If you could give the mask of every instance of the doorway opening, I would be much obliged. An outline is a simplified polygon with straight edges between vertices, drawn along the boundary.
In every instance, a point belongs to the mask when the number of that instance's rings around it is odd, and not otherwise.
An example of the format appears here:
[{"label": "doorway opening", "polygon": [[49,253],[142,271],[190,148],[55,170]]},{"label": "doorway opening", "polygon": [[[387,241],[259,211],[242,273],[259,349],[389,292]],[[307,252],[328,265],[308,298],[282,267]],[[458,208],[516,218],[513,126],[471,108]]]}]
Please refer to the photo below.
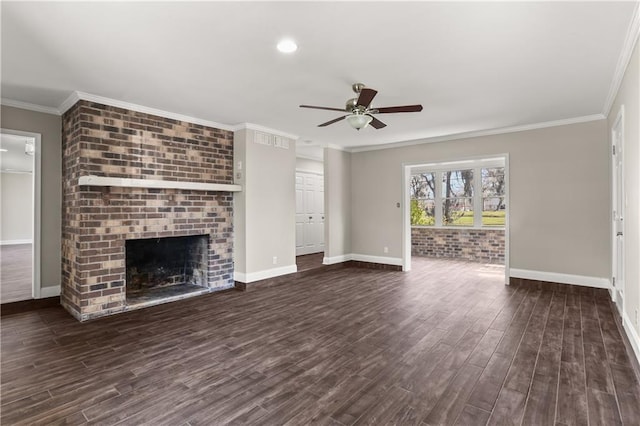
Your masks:
[{"label": "doorway opening", "polygon": [[496,157],[459,159],[425,164],[403,164],[403,271],[411,270],[411,256],[434,258],[444,258],[483,263],[491,270],[504,275],[505,284],[509,284],[509,212],[508,155],[504,154]]},{"label": "doorway opening", "polygon": [[624,307],[624,297],[625,283],[624,268],[625,264],[624,219],[624,200],[625,196],[623,159],[624,155],[624,106],[622,106],[617,116],[611,131],[612,173],[612,288],[612,298],[619,312],[623,318],[625,314]]},{"label": "doorway opening", "polygon": [[2,272],[0,292],[0,304],[26,300],[40,297],[40,249],[40,214],[40,134],[4,129],[0,130],[0,212],[0,268]]},{"label": "doorway opening", "polygon": [[324,240],[324,227],[325,221],[324,198],[324,165],[322,161],[297,158],[297,163],[295,183],[296,205],[296,248],[296,263],[298,272],[322,267],[325,247]]}]

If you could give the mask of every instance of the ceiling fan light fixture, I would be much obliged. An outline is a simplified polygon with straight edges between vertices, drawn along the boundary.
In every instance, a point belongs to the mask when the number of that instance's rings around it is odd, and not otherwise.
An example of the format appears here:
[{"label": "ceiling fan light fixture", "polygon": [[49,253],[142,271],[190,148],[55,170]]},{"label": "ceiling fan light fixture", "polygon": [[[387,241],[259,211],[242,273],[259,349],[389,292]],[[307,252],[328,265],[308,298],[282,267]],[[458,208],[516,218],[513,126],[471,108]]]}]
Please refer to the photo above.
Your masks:
[{"label": "ceiling fan light fixture", "polygon": [[371,123],[374,117],[364,114],[352,114],[346,117],[347,122],[356,130],[360,130],[364,128]]}]

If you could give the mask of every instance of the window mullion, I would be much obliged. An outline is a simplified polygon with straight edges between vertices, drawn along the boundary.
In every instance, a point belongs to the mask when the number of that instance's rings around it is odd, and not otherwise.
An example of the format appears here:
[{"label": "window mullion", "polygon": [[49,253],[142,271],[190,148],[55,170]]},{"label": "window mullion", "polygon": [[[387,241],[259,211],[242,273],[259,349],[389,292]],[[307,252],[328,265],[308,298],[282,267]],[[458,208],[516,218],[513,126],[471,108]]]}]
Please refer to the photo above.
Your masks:
[{"label": "window mullion", "polygon": [[434,196],[435,202],[435,227],[442,227],[442,207],[443,203],[442,198],[442,173],[443,172],[439,171],[435,173],[435,192]]},{"label": "window mullion", "polygon": [[483,207],[482,192],[482,168],[475,168],[473,172],[474,174],[474,196],[473,200],[474,212],[474,227],[482,227],[482,211]]}]

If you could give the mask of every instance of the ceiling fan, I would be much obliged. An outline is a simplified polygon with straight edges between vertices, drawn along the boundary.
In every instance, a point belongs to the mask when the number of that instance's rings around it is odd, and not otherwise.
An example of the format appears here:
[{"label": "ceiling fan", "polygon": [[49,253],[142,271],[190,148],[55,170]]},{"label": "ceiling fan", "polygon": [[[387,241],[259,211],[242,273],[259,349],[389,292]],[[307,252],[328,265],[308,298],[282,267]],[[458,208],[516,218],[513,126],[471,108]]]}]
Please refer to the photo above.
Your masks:
[{"label": "ceiling fan", "polygon": [[416,112],[422,111],[422,105],[414,105],[374,108],[371,108],[371,103],[377,93],[376,90],[366,87],[361,83],[356,83],[351,86],[353,90],[358,96],[347,101],[344,109],[328,107],[304,105],[300,105],[301,108],[308,108],[335,111],[347,112],[348,114],[321,124],[317,127],[324,127],[342,120],[346,118],[347,122],[357,130],[367,127],[370,123],[373,128],[378,129],[386,127],[386,124],[374,117],[373,114]]}]

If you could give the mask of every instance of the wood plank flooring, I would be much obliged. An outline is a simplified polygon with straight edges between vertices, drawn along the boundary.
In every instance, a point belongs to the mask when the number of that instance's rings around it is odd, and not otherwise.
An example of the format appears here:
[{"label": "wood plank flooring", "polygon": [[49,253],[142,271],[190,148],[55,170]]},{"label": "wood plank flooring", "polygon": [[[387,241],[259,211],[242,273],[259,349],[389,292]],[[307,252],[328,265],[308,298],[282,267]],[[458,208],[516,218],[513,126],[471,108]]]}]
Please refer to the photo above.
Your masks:
[{"label": "wood plank flooring", "polygon": [[306,271],[314,269],[321,268],[323,265],[324,252],[298,256],[296,258],[297,271],[300,272]]},{"label": "wood plank flooring", "polygon": [[606,294],[592,289],[561,286],[554,290],[522,285],[503,286],[503,267],[437,259],[414,258],[411,273],[355,268],[329,270],[252,292],[230,292],[212,294],[80,324],[58,307],[1,318],[1,424],[93,424],[212,425],[224,424],[427,425],[454,424],[608,425],[640,423],[640,386],[629,361]]},{"label": "wood plank flooring", "polygon": [[32,298],[32,244],[18,244],[14,245],[0,245],[0,303],[6,303],[25,300]]}]

